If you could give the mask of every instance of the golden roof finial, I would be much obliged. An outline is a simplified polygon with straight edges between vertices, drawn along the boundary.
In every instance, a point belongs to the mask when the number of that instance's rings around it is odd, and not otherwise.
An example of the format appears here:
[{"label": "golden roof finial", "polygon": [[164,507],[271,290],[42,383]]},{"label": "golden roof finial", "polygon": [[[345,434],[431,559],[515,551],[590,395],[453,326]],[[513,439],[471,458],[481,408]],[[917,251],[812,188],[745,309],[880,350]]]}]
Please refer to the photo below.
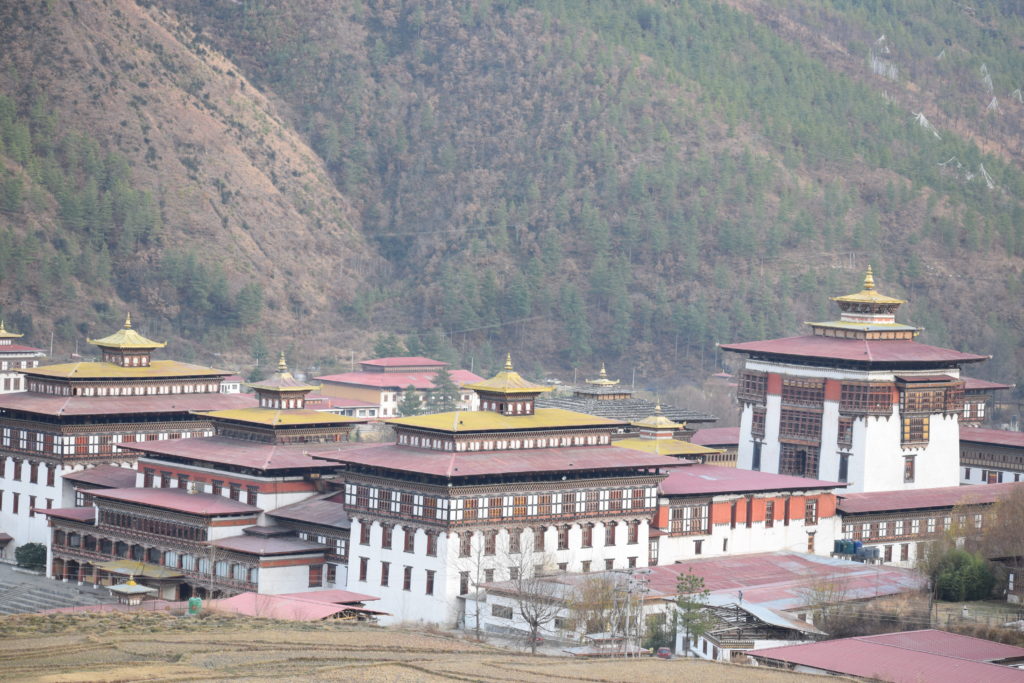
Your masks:
[{"label": "golden roof finial", "polygon": [[870,291],[874,290],[875,286],[872,269],[872,265],[868,265],[865,277],[864,284],[864,290]]},{"label": "golden roof finial", "polygon": [[281,350],[279,357],[278,368],[278,372],[281,373],[287,372],[288,368],[286,362],[285,353]]},{"label": "golden roof finial", "polygon": [[131,315],[128,311],[124,325],[124,329],[132,329]]},{"label": "golden roof finial", "polygon": [[5,333],[6,331],[4,322],[1,318],[0,321],[0,333]]},{"label": "golden roof finial", "polygon": [[504,367],[504,371],[512,371],[513,367],[510,353],[508,353],[506,359]]},{"label": "golden roof finial", "polygon": [[128,585],[132,586],[137,585],[134,579],[134,574],[129,574],[129,579],[126,583],[126,585]]},{"label": "golden roof finial", "polygon": [[599,374],[599,378],[602,379],[607,379],[607,374],[604,361],[602,362],[601,368]]}]

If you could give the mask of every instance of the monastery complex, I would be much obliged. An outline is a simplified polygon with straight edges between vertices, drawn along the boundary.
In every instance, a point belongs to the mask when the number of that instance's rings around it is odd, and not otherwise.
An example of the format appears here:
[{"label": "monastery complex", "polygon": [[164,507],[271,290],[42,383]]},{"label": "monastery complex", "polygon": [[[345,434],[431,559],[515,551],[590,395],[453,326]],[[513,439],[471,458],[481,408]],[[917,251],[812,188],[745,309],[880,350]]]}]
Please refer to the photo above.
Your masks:
[{"label": "monastery complex", "polygon": [[[460,369],[449,372],[461,392],[455,411],[399,417],[400,393],[412,384],[428,406],[433,376],[446,365],[424,357],[363,360],[360,371],[320,377],[315,384],[292,376],[283,354],[272,377],[247,385],[252,393],[226,393],[222,385],[232,372],[152,357],[165,344],[145,338],[127,319],[122,329],[92,342],[102,360],[40,365],[41,350],[12,344],[17,336],[0,326],[0,540],[3,560],[12,561],[14,547],[33,542],[47,545],[47,574],[57,580],[112,585],[131,577],[163,599],[339,591],[371,596],[382,621],[467,625],[467,614],[486,615],[487,629],[515,631],[507,597],[524,577],[683,570],[689,564],[778,554],[912,568],[924,545],[951,526],[953,510],[966,501],[982,510],[1016,488],[1024,471],[1024,441],[1019,434],[983,427],[992,393],[1009,386],[965,377],[962,371],[987,357],[919,343],[919,329],[896,320],[902,301],[879,293],[869,268],[860,293],[835,297],[840,320],[811,323],[805,336],[722,345],[744,359],[738,378],[740,430],[707,429],[715,419],[696,411],[647,403],[601,371],[598,377],[560,394],[517,373],[510,356],[499,374],[486,379]],[[388,426],[391,440],[369,444],[354,436],[371,422]],[[845,541],[876,549],[854,558]]]}]

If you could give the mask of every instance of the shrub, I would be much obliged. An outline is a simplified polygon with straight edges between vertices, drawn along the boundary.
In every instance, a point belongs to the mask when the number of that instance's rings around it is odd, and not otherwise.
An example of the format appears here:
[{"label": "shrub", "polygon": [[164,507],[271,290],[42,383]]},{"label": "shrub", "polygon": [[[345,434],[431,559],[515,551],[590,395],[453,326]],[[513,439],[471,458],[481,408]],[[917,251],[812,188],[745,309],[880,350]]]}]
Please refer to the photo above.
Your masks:
[{"label": "shrub", "polygon": [[939,559],[933,577],[937,597],[949,601],[979,600],[989,598],[996,579],[989,565],[980,555],[970,553],[954,547]]},{"label": "shrub", "polygon": [[47,556],[45,545],[38,543],[27,543],[16,548],[15,553],[15,558],[18,566],[29,569],[36,570],[41,570],[45,568]]}]

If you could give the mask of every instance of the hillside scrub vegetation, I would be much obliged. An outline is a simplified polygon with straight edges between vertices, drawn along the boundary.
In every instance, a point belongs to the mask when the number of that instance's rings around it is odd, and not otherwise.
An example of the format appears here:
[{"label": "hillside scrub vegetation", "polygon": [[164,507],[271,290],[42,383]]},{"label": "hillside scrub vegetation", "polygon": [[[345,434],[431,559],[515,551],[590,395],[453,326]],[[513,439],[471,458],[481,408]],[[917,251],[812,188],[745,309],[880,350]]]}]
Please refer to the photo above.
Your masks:
[{"label": "hillside scrub vegetation", "polygon": [[[629,3],[595,0],[583,12],[575,2],[400,0],[352,3],[176,0],[169,3],[115,3],[119,12],[174,37],[176,59],[153,58],[130,69],[115,61],[85,83],[99,93],[132,75],[134,98],[109,102],[138,118],[154,107],[153,83],[168,80],[207,119],[226,121],[225,135],[297,211],[285,244],[266,235],[272,217],[250,209],[258,197],[235,171],[209,168],[221,151],[184,133],[172,146],[126,144],[116,126],[90,132],[101,154],[125,156],[143,208],[147,191],[159,209],[158,229],[112,230],[103,237],[118,281],[117,241],[136,235],[148,257],[117,295],[143,305],[178,334],[206,334],[212,343],[244,338],[258,321],[270,339],[318,324],[328,345],[301,348],[298,363],[340,364],[341,344],[369,354],[374,334],[392,333],[408,339],[432,329],[461,364],[494,365],[510,350],[524,370],[630,366],[645,385],[703,376],[716,365],[715,343],[801,333],[802,321],[833,317],[828,297],[857,290],[864,267],[872,263],[881,291],[908,299],[900,319],[926,328],[922,341],[995,356],[978,374],[1020,384],[1021,350],[1014,341],[1024,321],[1016,300],[1024,283],[1024,176],[1021,172],[1021,70],[1024,18],[1014,4],[991,1],[972,4],[971,12],[922,0],[893,3],[798,0],[780,7],[757,0]],[[214,211],[195,217],[143,168],[174,168],[181,189],[202,187]],[[280,165],[280,146],[266,150],[274,129],[307,147],[289,160],[314,184],[299,188]],[[191,252],[212,286],[190,291],[158,264],[181,264]],[[214,258],[207,234],[262,251],[256,261]],[[332,259],[343,265],[344,283],[326,297],[319,289]],[[340,217],[355,239],[321,241],[314,236]],[[259,110],[242,123],[227,108],[243,92]],[[69,97],[50,99],[60,122],[75,112]],[[11,95],[26,117],[33,103],[23,84]],[[68,311],[65,335],[72,335],[84,314]],[[51,316],[27,305],[17,311],[22,319]],[[57,2],[50,11],[64,22],[72,6]],[[93,196],[79,172],[75,192]],[[315,254],[322,270],[298,267]],[[204,291],[226,291],[218,301]]]}]

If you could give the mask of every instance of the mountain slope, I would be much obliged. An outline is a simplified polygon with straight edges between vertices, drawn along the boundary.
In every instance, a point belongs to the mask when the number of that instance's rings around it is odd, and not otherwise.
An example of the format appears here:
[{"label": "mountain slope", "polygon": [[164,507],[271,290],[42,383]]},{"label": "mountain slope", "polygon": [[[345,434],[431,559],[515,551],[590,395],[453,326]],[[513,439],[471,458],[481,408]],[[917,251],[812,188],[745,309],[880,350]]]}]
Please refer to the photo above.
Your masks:
[{"label": "mountain slope", "polygon": [[[996,355],[982,374],[1015,382],[1023,366],[1019,340],[1024,317],[1015,302],[1024,272],[1024,190],[1019,122],[1024,106],[1013,94],[1024,42],[1020,9],[1008,2],[975,2],[970,15],[941,3],[807,2],[591,2],[486,0],[465,4],[446,0],[356,1],[175,0],[169,3],[54,4],[52,23],[13,15],[6,36],[17,47],[18,79],[6,77],[24,118],[34,111],[30,83],[42,85],[63,122],[83,121],[104,147],[126,156],[131,176],[160,208],[158,228],[130,229],[155,274],[112,268],[122,296],[145,301],[169,331],[202,322],[214,347],[242,337],[257,292],[240,290],[247,277],[266,289],[263,319],[275,342],[315,325],[325,332],[305,360],[348,361],[328,344],[364,344],[369,334],[398,331],[418,353],[448,353],[485,370],[512,351],[526,371],[595,367],[600,360],[652,387],[705,373],[718,363],[714,342],[798,333],[802,321],[832,316],[827,297],[855,290],[869,262],[884,292],[910,299],[902,318],[928,328],[922,340]],[[33,50],[47,35],[76,46],[86,71],[53,50]],[[99,54],[103,42],[123,46],[125,54],[104,64]],[[217,286],[216,261],[224,250],[227,287]],[[197,254],[181,253],[183,240],[194,240]]]},{"label": "mountain slope", "polygon": [[[228,60],[197,43],[170,18],[127,1],[105,3],[5,3],[0,10],[0,42],[9,47],[0,54],[0,89],[7,103],[3,165],[8,181],[22,183],[21,201],[10,201],[0,221],[14,243],[31,242],[33,266],[17,278],[9,268],[0,273],[7,311],[39,338],[58,319],[58,341],[104,331],[121,320],[126,308],[142,309],[137,317],[149,333],[202,338],[206,328],[225,332],[206,341],[222,345],[237,331],[252,334],[270,321],[277,334],[325,310],[361,279],[353,266],[366,250],[345,200],[332,184],[320,159]],[[147,220],[131,219],[133,202]],[[101,263],[99,268],[75,267],[83,261]]]}]

